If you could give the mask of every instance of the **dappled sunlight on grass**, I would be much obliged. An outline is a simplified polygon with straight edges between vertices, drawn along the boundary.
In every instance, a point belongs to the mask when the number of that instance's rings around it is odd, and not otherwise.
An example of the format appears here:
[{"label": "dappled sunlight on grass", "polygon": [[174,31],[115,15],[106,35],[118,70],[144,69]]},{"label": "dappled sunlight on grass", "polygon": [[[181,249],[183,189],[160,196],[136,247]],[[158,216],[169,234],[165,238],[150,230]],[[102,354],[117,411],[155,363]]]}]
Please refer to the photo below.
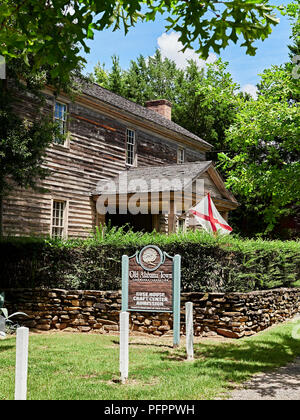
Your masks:
[{"label": "dappled sunlight on grass", "polygon": [[[291,335],[292,323],[286,323],[263,332],[255,336],[238,340],[198,340],[194,347],[195,353],[195,361],[186,361],[184,341],[179,349],[172,349],[170,342],[148,337],[130,337],[130,352],[129,381],[125,386],[119,383],[119,344],[118,336],[91,334],[77,334],[61,333],[30,335],[28,399],[76,400],[93,399],[112,400],[141,399],[176,400],[189,399],[214,399],[223,394],[237,384],[247,380],[251,375],[272,369],[292,361],[300,352],[300,340],[293,339]],[[0,399],[13,399],[14,388],[15,337],[0,342]]]}]

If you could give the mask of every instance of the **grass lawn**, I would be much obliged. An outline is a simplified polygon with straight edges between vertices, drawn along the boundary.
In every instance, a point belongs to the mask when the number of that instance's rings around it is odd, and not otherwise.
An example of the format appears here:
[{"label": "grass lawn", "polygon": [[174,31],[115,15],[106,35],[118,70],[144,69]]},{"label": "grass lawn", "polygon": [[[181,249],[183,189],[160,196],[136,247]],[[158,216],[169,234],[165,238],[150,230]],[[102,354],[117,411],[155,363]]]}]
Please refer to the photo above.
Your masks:
[{"label": "grass lawn", "polygon": [[[300,354],[300,339],[293,339],[291,333],[294,323],[290,322],[269,329],[255,336],[238,340],[212,340],[204,339],[195,343],[195,361],[185,362],[185,343],[178,349],[171,348],[172,338],[157,339],[138,336],[130,336],[130,359],[128,384],[122,386],[119,382],[119,337],[110,335],[64,333],[30,334],[29,355],[28,400],[86,400],[90,399],[109,400],[185,400],[214,399],[249,378],[253,374],[273,369],[291,361]],[[8,400],[14,397],[15,336],[0,342],[0,400]]]}]

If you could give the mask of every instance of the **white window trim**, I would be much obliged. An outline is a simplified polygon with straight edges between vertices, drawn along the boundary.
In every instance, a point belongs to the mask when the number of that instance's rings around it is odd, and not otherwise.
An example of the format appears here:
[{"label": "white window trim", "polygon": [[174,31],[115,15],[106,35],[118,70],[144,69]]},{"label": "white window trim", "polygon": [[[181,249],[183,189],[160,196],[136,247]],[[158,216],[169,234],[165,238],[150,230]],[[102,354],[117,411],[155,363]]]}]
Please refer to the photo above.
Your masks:
[{"label": "white window trim", "polygon": [[[137,161],[136,144],[136,132],[135,130],[130,128],[126,128],[126,132],[125,147],[125,155],[126,165],[132,167],[137,166]],[[128,137],[128,133],[129,131],[134,133],[133,153],[133,163],[128,163],[127,157]]]},{"label": "white window trim", "polygon": [[55,115],[56,107],[56,103],[67,106],[66,107],[66,132],[65,134],[66,138],[64,144],[56,143],[54,137],[52,144],[56,147],[64,148],[65,149],[69,149],[70,147],[70,141],[69,122],[69,102],[66,100],[59,97],[58,98],[54,98],[53,105],[53,119],[54,123],[56,119]]},{"label": "white window trim", "polygon": [[69,211],[69,200],[64,198],[58,197],[53,197],[51,200],[51,205],[50,224],[50,237],[53,238],[53,216],[54,202],[64,202],[65,204],[63,216],[63,232],[62,239],[67,239],[68,237],[68,231]]},{"label": "white window trim", "polygon": [[[177,152],[177,164],[181,164],[185,163],[185,149],[181,147],[178,147]],[[181,157],[181,152],[183,155],[183,161],[181,161],[182,155]]]}]

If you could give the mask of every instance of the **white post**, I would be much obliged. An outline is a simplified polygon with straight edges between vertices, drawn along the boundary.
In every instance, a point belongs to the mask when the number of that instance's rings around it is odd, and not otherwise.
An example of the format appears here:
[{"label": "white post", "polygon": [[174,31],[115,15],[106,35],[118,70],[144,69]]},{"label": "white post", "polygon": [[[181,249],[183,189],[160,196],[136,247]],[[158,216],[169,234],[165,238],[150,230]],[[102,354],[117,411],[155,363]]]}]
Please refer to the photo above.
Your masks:
[{"label": "white post", "polygon": [[125,384],[128,378],[129,356],[129,313],[124,311],[120,313],[120,368],[121,380],[122,384]]},{"label": "white post", "polygon": [[27,382],[28,360],[28,351],[29,333],[29,329],[25,327],[21,327],[17,329],[16,346],[16,357],[15,380],[15,400],[26,400],[27,394]]},{"label": "white post", "polygon": [[193,303],[188,301],[185,305],[186,315],[186,342],[187,360],[192,360],[194,359],[193,338]]}]

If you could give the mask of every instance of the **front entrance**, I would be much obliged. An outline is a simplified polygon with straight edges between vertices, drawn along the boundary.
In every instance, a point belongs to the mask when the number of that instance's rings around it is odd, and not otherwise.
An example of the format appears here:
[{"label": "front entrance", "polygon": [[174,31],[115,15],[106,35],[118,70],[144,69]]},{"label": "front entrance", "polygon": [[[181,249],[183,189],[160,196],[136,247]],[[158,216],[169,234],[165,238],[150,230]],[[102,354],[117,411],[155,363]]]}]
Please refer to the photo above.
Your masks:
[{"label": "front entrance", "polygon": [[108,225],[119,227],[126,225],[131,228],[135,232],[141,231],[146,232],[152,232],[154,228],[153,223],[153,216],[150,214],[139,214],[135,215],[129,214],[106,214],[106,218],[105,223]]}]

